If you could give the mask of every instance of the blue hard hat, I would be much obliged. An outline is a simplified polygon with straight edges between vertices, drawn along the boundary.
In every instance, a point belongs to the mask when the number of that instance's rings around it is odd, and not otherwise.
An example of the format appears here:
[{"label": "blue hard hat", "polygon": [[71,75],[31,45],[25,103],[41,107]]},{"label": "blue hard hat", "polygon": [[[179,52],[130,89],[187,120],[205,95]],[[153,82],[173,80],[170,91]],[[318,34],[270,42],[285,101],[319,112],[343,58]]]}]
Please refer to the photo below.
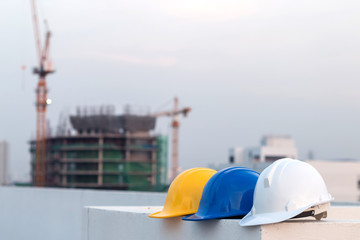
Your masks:
[{"label": "blue hard hat", "polygon": [[198,210],[195,214],[184,217],[183,220],[199,221],[208,219],[227,218],[227,217],[244,216],[251,210],[253,203],[253,194],[259,175],[260,174],[248,168],[240,167],[231,167],[222,170],[213,175],[206,184],[203,191]]}]

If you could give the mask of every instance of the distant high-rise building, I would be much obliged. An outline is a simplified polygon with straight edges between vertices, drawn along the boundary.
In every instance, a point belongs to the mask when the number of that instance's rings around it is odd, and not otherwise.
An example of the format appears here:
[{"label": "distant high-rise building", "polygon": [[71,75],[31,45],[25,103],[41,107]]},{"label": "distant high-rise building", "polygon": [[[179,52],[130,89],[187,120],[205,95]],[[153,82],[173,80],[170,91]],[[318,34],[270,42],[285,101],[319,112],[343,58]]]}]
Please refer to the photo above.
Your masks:
[{"label": "distant high-rise building", "polygon": [[9,158],[9,143],[5,141],[0,141],[0,185],[6,185],[8,184],[8,180]]}]

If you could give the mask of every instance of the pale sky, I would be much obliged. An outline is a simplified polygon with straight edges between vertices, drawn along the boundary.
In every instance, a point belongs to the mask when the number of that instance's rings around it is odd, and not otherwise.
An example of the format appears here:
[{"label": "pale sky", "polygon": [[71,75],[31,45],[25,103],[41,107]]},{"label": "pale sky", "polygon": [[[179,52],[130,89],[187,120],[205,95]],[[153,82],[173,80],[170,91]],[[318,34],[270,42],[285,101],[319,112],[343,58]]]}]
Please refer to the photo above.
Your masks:
[{"label": "pale sky", "polygon": [[[306,158],[308,150],[313,150],[316,158],[322,159],[345,158],[360,158],[360,44],[360,2],[356,0],[307,0],[301,1],[277,0],[116,0],[37,0],[41,19],[46,18],[53,33],[51,41],[51,55],[57,70],[55,74],[48,76],[49,96],[54,102],[48,109],[48,117],[54,130],[61,112],[67,109],[74,114],[77,105],[90,105],[113,104],[120,114],[125,104],[148,106],[155,111],[175,96],[179,96],[182,106],[191,106],[193,110],[186,119],[181,118],[180,139],[180,166],[186,168],[224,162],[228,160],[228,149],[232,146],[257,146],[263,134],[288,134],[294,138],[302,159]],[[30,10],[30,0],[0,0],[0,7],[0,110],[0,139],[9,141],[11,145],[11,173],[17,178],[29,177],[30,161],[28,140],[35,135],[35,92],[37,77],[31,74],[31,68],[37,63]],[[168,135],[170,119],[160,119],[156,132]],[[22,65],[28,68],[24,71],[20,70]]]}]

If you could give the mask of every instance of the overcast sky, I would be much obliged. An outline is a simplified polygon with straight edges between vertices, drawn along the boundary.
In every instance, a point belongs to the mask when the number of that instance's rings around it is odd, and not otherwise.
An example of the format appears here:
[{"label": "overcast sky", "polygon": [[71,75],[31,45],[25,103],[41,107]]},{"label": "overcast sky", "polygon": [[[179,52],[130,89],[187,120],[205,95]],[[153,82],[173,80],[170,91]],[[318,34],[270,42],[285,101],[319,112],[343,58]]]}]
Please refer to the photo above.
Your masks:
[{"label": "overcast sky", "polygon": [[[276,0],[106,0],[37,0],[41,19],[46,18],[53,35],[51,42],[51,55],[57,70],[55,74],[48,76],[49,96],[54,102],[48,109],[48,115],[51,125],[55,128],[61,112],[66,110],[75,113],[75,106],[108,104],[116,106],[117,112],[121,113],[125,104],[151,107],[152,111],[171,108],[171,104],[161,107],[175,96],[179,97],[182,106],[190,106],[193,110],[186,119],[181,118],[180,137],[180,165],[184,168],[227,162],[229,146],[257,146],[263,134],[288,134],[294,138],[302,159],[306,158],[308,150],[313,150],[316,158],[324,159],[343,158],[360,158],[360,44],[360,2],[356,0],[306,0],[302,1]],[[28,140],[35,135],[35,92],[37,77],[31,74],[31,68],[37,63],[29,0],[0,0],[0,110],[0,138],[11,143],[11,172],[15,178],[29,178],[30,161]],[[168,135],[170,119],[161,119],[156,131]],[[25,71],[20,70],[23,64],[27,67]]]}]

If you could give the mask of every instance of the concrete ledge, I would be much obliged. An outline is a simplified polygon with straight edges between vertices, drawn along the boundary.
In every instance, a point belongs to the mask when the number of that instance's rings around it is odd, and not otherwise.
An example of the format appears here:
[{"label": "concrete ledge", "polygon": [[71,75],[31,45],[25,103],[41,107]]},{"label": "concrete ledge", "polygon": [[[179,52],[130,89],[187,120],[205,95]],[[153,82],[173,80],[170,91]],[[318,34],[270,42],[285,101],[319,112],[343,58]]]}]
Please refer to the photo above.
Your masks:
[{"label": "concrete ledge", "polygon": [[83,214],[83,240],[101,240],[105,239],[109,240],[122,239],[170,239],[174,240],[181,239],[205,239],[209,240],[216,239],[223,239],[230,240],[234,239],[261,240],[318,239],[330,240],[345,239],[358,239],[360,235],[360,207],[332,207],[326,220],[318,221],[308,218],[301,220],[290,220],[282,223],[251,227],[241,227],[238,223],[239,219],[226,219],[195,222],[182,221],[180,217],[167,219],[159,219],[149,218],[147,215],[161,209],[161,207],[85,207]]},{"label": "concrete ledge", "polygon": [[108,206],[121,205],[125,206],[138,205],[159,205],[164,203],[166,197],[166,193],[135,192],[127,191],[86,190],[76,189],[64,189],[46,188],[24,187],[0,187],[0,240],[25,239],[48,240],[79,240],[82,236],[82,220],[83,208],[90,205],[103,206]]}]

